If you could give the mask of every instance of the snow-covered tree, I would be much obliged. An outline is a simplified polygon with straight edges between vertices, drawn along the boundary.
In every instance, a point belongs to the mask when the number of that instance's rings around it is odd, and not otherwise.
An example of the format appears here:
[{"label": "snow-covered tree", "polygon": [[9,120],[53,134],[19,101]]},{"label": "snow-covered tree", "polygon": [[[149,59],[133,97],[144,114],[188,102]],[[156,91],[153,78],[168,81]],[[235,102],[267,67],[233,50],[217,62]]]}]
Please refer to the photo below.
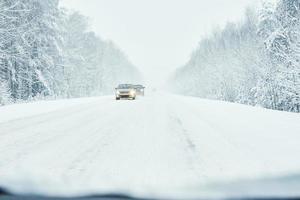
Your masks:
[{"label": "snow-covered tree", "polygon": [[1,103],[6,99],[11,99],[15,101],[35,99],[38,97],[75,97],[97,95],[111,91],[115,84],[124,80],[124,76],[127,80],[133,81],[138,79],[139,75],[136,68],[130,63],[126,57],[113,43],[104,41],[93,32],[89,30],[88,19],[78,13],[70,13],[64,9],[59,8],[59,0],[2,0],[0,3],[0,81],[1,87],[0,91]]},{"label": "snow-covered tree", "polygon": [[4,82],[0,82],[0,105],[4,105],[9,103],[11,102],[10,93],[8,87]]},{"label": "snow-covered tree", "polygon": [[268,2],[264,2],[262,8],[257,12],[251,8],[247,10],[243,21],[236,23],[230,23],[222,30],[218,29],[212,34],[200,42],[197,50],[192,55],[188,63],[174,74],[170,82],[176,92],[202,97],[262,106],[267,108],[297,112],[300,112],[299,108],[300,100],[299,94],[300,88],[300,25],[300,0],[281,0],[276,4]]},{"label": "snow-covered tree", "polygon": [[265,50],[269,57],[270,63],[269,68],[264,80],[262,81],[263,85],[260,87],[264,87],[268,86],[268,88],[262,89],[264,98],[261,98],[265,107],[269,107],[275,109],[299,112],[300,102],[299,89],[300,91],[300,68],[299,64],[300,46],[300,3],[298,0],[281,0],[273,11],[270,8],[268,14],[261,23],[263,28],[260,32],[264,40],[266,49]]},{"label": "snow-covered tree", "polygon": [[116,45],[109,41],[105,41],[100,38],[94,33],[89,30],[88,19],[76,12],[68,15],[68,16],[65,22],[64,49],[64,61],[66,81],[66,85],[68,88],[68,96],[84,96],[97,95],[105,93],[111,93],[117,84],[123,82],[133,82],[138,81],[140,75],[138,73],[136,68],[129,62],[124,53],[119,50]]},{"label": "snow-covered tree", "polygon": [[12,97],[15,99],[29,99],[39,94],[53,94],[57,92],[56,79],[56,74],[60,74],[59,69],[60,56],[59,53],[59,28],[57,24],[59,17],[58,0],[45,0],[41,1],[35,0],[11,0],[5,1],[0,5],[3,12],[1,19],[4,23],[3,29],[5,33],[3,39],[1,39],[1,48],[3,53],[1,70],[6,74],[6,80],[10,88]]}]

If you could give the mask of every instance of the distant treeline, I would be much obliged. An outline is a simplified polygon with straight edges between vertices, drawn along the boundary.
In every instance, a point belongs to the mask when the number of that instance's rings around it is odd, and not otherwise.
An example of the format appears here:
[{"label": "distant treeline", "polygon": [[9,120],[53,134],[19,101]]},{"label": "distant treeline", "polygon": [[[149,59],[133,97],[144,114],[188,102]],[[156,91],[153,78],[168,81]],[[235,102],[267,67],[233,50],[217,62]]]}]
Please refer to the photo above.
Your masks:
[{"label": "distant treeline", "polygon": [[102,40],[93,32],[89,30],[88,22],[87,18],[76,12],[70,12],[59,7],[59,0],[0,0],[0,105],[6,103],[48,97],[76,97],[98,95],[110,92],[113,87],[120,81],[137,80],[140,75],[136,68],[131,64],[123,53],[111,42]]},{"label": "distant treeline", "polygon": [[178,69],[171,79],[170,84],[171,88],[178,93],[206,98],[236,102],[250,105],[261,106],[267,108],[295,112],[300,112],[300,0],[280,0],[276,3],[264,2],[260,9],[248,9],[245,14],[244,20],[239,23],[228,23],[226,27],[222,30],[215,30],[212,34],[201,41],[196,51],[194,51],[188,63],[184,66]]}]

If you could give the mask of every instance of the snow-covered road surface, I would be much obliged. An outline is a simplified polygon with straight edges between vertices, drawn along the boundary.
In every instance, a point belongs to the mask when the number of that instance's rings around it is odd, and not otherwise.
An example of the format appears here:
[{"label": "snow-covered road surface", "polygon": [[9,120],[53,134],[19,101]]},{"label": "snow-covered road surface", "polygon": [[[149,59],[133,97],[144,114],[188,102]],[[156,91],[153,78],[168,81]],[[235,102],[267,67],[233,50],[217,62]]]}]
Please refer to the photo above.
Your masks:
[{"label": "snow-covered road surface", "polygon": [[[252,194],[261,195],[300,195],[300,158],[300,114],[274,111],[234,104],[166,94],[154,94],[134,101],[114,101],[113,96],[15,105],[0,108],[0,185],[16,192],[67,196],[72,195],[98,193],[124,193],[136,196],[186,198],[219,196],[246,195],[245,190],[252,189]],[[254,189],[267,181],[271,182],[267,186],[270,191]],[[281,180],[287,180],[290,175],[293,180],[292,184]],[[25,114],[19,110],[26,110]]]}]

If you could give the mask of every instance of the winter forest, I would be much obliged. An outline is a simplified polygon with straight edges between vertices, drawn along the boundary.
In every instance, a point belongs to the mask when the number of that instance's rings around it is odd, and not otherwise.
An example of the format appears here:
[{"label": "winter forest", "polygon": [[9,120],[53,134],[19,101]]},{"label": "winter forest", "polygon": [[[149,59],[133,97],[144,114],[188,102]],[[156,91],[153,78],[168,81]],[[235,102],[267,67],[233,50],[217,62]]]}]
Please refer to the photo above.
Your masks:
[{"label": "winter forest", "polygon": [[279,2],[273,3],[265,1],[260,8],[252,9],[248,9],[245,14],[243,20],[238,23],[228,23],[224,29],[216,30],[200,42],[197,49],[193,53],[190,59],[186,65],[178,69],[172,77],[170,81],[171,89],[177,93],[205,98],[241,103],[249,105],[260,106],[267,108],[295,112],[300,112],[300,0],[278,0]]},{"label": "winter forest", "polygon": [[110,93],[117,83],[122,82],[138,80],[140,78],[140,74],[136,68],[132,65],[124,54],[112,42],[103,40],[94,33],[89,30],[89,22],[87,18],[76,12],[72,12],[59,7],[59,0],[0,0],[0,105],[3,104],[47,98],[65,98],[89,96]]},{"label": "winter forest", "polygon": [[[89,19],[77,12],[73,12],[59,7],[59,0],[0,0],[0,105],[24,101],[49,98],[68,98],[100,95],[111,93],[114,86],[122,82],[138,82],[142,79],[140,73],[134,65],[128,60],[126,56],[113,42],[104,40],[89,29]],[[277,2],[265,0],[260,8],[248,8],[241,22],[235,23],[229,23],[222,29],[217,29],[200,41],[197,49],[193,52],[189,61],[172,75],[169,82],[171,91],[181,94],[239,103],[283,111],[300,112],[300,0],[278,0]]]}]

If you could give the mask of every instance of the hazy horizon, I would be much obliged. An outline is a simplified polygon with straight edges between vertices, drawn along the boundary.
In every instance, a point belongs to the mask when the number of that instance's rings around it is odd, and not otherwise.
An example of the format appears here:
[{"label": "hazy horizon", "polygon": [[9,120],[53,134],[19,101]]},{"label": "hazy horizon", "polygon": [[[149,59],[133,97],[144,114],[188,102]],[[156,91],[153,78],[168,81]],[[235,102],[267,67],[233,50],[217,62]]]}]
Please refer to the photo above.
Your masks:
[{"label": "hazy horizon", "polygon": [[222,27],[228,22],[242,20],[244,11],[248,6],[254,6],[259,3],[259,0],[229,0],[225,2],[224,0],[212,0],[208,2],[203,0],[163,0],[165,1],[153,0],[149,1],[143,0],[127,0],[126,2],[115,0],[63,0],[61,6],[78,11],[91,19],[91,29],[104,39],[111,40],[122,49],[134,65],[143,73],[145,77],[153,82],[158,82],[162,80],[173,71],[187,62],[192,52],[197,46],[199,41],[216,27]]}]

